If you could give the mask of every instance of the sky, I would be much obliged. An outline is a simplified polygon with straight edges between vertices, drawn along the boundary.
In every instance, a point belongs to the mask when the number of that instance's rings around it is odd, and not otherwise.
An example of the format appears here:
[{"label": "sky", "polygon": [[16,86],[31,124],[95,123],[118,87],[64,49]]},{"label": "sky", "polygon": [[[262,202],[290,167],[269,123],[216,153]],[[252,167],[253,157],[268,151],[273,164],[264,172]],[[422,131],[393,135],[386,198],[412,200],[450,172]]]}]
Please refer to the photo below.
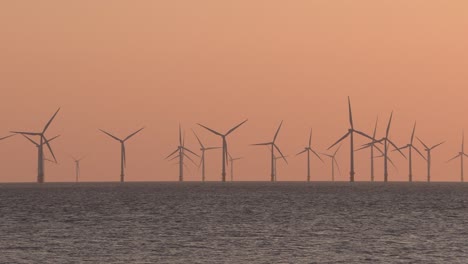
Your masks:
[{"label": "sky", "polygon": [[[145,125],[144,130],[126,143],[127,159],[126,180],[131,181],[174,181],[178,179],[178,166],[163,159],[178,146],[178,128],[179,122],[186,133],[186,146],[193,151],[200,149],[191,129],[196,131],[206,146],[220,146],[221,140],[196,124],[201,123],[222,133],[248,117],[248,122],[228,137],[231,155],[245,157],[235,164],[235,181],[268,181],[270,177],[270,155],[267,147],[251,147],[252,143],[271,141],[280,121],[284,120],[277,142],[290,164],[278,163],[278,181],[301,181],[306,179],[306,156],[294,156],[307,145],[309,129],[313,129],[312,147],[322,153],[348,130],[347,95],[352,100],[355,128],[370,134],[379,116],[378,137],[382,137],[390,112],[394,111],[390,137],[398,146],[408,144],[413,124],[417,121],[416,135],[429,144],[447,141],[433,152],[432,177],[434,181],[458,181],[460,164],[445,162],[459,152],[462,130],[468,127],[468,88],[468,2],[431,0],[249,1],[59,1],[0,1],[0,137],[12,130],[40,131],[57,108],[62,108],[45,136],[62,135],[52,145],[59,164],[46,163],[46,182],[74,181],[74,164],[69,155],[86,156],[81,165],[81,181],[119,181],[120,145],[97,130],[102,128],[122,138]],[[0,142],[0,182],[35,182],[37,173],[37,148],[19,135]],[[207,152],[207,181],[220,181],[221,171],[221,151]],[[356,181],[370,180],[370,153],[366,150],[356,153]],[[393,152],[390,156],[398,168],[389,170],[389,181],[405,181],[408,177],[407,160]],[[312,180],[330,180],[331,167],[328,160],[311,159]],[[337,156],[341,171],[340,181],[349,180],[349,141],[345,141]],[[424,182],[426,173],[424,160],[414,156],[414,180]],[[201,180],[200,170],[191,164],[184,178],[189,181]],[[376,159],[376,180],[383,180],[382,159]],[[356,137],[356,145],[365,144],[366,140]]]}]

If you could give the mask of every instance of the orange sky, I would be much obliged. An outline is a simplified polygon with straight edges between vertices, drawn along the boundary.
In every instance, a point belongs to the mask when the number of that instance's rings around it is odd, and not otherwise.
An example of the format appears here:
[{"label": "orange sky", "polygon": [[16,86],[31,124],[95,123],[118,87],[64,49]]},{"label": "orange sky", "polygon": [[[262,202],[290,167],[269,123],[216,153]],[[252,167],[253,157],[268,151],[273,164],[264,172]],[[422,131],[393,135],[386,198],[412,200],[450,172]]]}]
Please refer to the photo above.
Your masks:
[{"label": "orange sky", "polygon": [[[247,146],[252,143],[270,141],[281,118],[285,121],[277,142],[284,153],[291,156],[302,150],[307,141],[309,127],[314,127],[313,146],[322,151],[347,131],[346,95],[351,95],[356,128],[370,133],[376,116],[380,116],[379,137],[383,133],[390,111],[395,110],[391,138],[400,145],[407,144],[414,120],[418,120],[417,135],[430,144],[448,141],[433,153],[433,180],[458,181],[459,162],[444,163],[458,152],[461,130],[468,127],[466,102],[468,98],[468,1],[415,1],[376,0],[342,1],[216,1],[58,1],[1,1],[0,6],[0,118],[0,136],[11,130],[40,130],[58,106],[62,110],[48,132],[48,136],[63,135],[53,145],[60,164],[46,164],[46,181],[74,181],[73,163],[66,153],[89,156],[81,165],[83,181],[117,181],[119,177],[119,145],[96,130],[102,128],[123,137],[144,125],[147,129],[127,143],[127,181],[178,180],[178,167],[162,159],[177,146],[177,128],[179,121],[187,131],[187,146],[194,150],[199,148],[189,128],[195,128],[206,145],[220,145],[220,140],[195,125],[200,122],[223,132],[247,117],[249,121],[228,139],[232,154],[245,157],[236,166],[237,180],[270,180],[268,148]],[[19,136],[0,142],[1,182],[27,182],[36,180],[36,148]],[[278,163],[278,180],[305,180],[306,163],[304,157],[289,157],[289,166]],[[207,180],[220,180],[220,152],[207,153]],[[356,153],[356,180],[369,180],[369,153]],[[407,180],[407,161],[393,154],[399,170],[390,169],[390,180]],[[338,157],[342,171],[341,181],[349,178],[349,146],[347,140]],[[329,180],[330,167],[312,160],[312,180]],[[425,180],[424,161],[415,156],[415,180]],[[198,169],[192,166],[186,180],[200,180]],[[381,161],[377,160],[376,179],[383,180]]]}]

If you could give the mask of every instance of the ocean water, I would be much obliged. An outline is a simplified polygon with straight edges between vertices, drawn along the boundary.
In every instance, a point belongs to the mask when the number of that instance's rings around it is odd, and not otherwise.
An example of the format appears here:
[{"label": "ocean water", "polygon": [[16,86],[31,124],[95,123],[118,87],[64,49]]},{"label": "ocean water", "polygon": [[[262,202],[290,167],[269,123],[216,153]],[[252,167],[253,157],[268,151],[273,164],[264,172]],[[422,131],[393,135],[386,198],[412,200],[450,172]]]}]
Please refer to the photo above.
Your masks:
[{"label": "ocean water", "polygon": [[137,183],[23,184],[0,184],[0,263],[468,263],[468,185],[457,183],[374,183],[298,183],[286,182],[268,183],[264,182],[214,183],[152,183]]}]

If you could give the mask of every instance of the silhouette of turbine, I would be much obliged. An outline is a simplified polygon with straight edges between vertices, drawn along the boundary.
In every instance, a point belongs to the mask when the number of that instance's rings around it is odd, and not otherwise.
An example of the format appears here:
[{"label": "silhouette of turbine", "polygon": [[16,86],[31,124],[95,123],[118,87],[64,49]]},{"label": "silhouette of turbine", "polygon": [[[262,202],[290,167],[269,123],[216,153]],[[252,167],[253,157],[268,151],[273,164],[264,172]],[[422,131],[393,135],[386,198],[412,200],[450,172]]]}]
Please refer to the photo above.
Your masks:
[{"label": "silhouette of turbine", "polygon": [[205,182],[205,152],[209,150],[220,149],[220,147],[205,147],[193,129],[192,130],[199,143],[200,146],[201,156],[199,167],[201,166],[202,168],[202,182]]},{"label": "silhouette of turbine", "polygon": [[11,137],[15,136],[17,134],[11,134],[7,136],[5,136],[0,138],[0,141],[4,140]]},{"label": "silhouette of turbine", "polygon": [[348,95],[348,106],[349,118],[350,128],[349,128],[347,133],[339,139],[332,145],[327,149],[330,149],[345,139],[349,136],[350,138],[350,182],[354,182],[355,181],[354,160],[354,133],[358,133],[357,134],[365,137],[371,140],[375,140],[373,138],[362,132],[358,130],[354,129],[350,99]]},{"label": "silhouette of turbine", "polygon": [[332,168],[331,172],[332,182],[336,181],[335,180],[335,179],[334,167],[335,163],[338,169],[339,174],[341,177],[341,171],[339,167],[338,163],[336,159],[336,156],[338,152],[341,147],[341,145],[338,146],[338,147],[332,155],[330,154],[325,153],[321,153],[321,154],[326,156],[330,158],[331,160],[331,168]]},{"label": "silhouette of turbine", "polygon": [[[276,183],[277,179],[277,175],[278,177],[277,170],[277,160],[279,159],[283,159],[283,156],[282,156],[276,157],[278,156],[274,155],[274,180]],[[287,155],[284,156],[286,158],[289,156]]]},{"label": "silhouette of turbine", "polygon": [[[168,161],[171,161],[177,158],[179,159],[178,166],[179,164],[179,181],[182,182],[184,181],[184,167],[186,167],[185,163],[184,162],[184,158],[186,158],[196,165],[196,163],[184,152],[186,151],[198,157],[200,156],[198,155],[189,149],[185,147],[185,134],[182,138],[182,132],[180,124],[179,125],[179,145],[175,151],[174,151],[165,158],[170,160]],[[174,156],[170,159],[169,158],[172,156]],[[174,155],[177,153],[179,155]]]},{"label": "silhouette of turbine", "polygon": [[[39,144],[29,137],[27,135],[23,134],[21,135],[24,137],[33,144],[35,145],[38,150],[38,153],[40,150],[41,148]],[[61,135],[58,135],[50,139],[46,139],[42,144],[43,145],[49,143],[60,136]],[[46,156],[42,155],[42,157],[43,161],[48,161],[57,164],[57,161],[51,160],[44,157]],[[45,170],[45,165],[43,168],[43,173]],[[39,153],[37,154],[40,155]],[[44,165],[44,162],[42,162],[43,163]]]},{"label": "silhouette of turbine", "polygon": [[461,165],[460,175],[461,179],[460,177],[461,182],[464,182],[464,156],[468,157],[468,156],[464,151],[464,132],[462,132],[462,138],[461,147],[461,151],[454,157],[447,161],[448,162],[457,158],[460,157],[460,167]]},{"label": "silhouette of turbine", "polygon": [[216,135],[220,136],[222,139],[222,172],[221,174],[222,178],[222,182],[226,182],[226,165],[228,162],[228,149],[226,137],[246,122],[249,120],[247,119],[242,122],[229,130],[224,134],[222,134],[218,132],[199,123],[197,124],[200,126],[206,129]]},{"label": "silhouette of turbine", "polygon": [[380,143],[384,144],[384,152],[383,150],[382,156],[384,159],[384,182],[388,182],[388,164],[389,160],[388,153],[389,145],[392,145],[402,156],[406,158],[406,156],[398,148],[389,138],[389,135],[393,113],[394,112],[392,112],[389,118],[389,119],[386,131],[385,137],[382,138],[378,140],[375,140],[368,144],[365,145],[367,146],[371,144]]},{"label": "silhouette of turbine", "polygon": [[422,140],[417,137],[418,141],[425,147],[425,151],[427,152],[426,163],[427,161],[427,182],[430,182],[431,180],[431,173],[430,175],[431,169],[431,151],[445,142],[445,141],[442,142],[432,146],[433,147],[428,147]]},{"label": "silhouette of turbine", "polygon": [[282,120],[275,134],[272,142],[261,143],[253,144],[251,145],[258,146],[271,146],[271,182],[274,182],[275,180],[275,159],[274,150],[276,149],[279,153],[286,163],[288,163],[286,159],[279,148],[275,143],[276,140],[279,132],[281,128],[283,122]]},{"label": "silhouette of turbine", "polygon": [[232,183],[234,176],[234,165],[235,161],[242,159],[244,158],[242,157],[233,158],[229,153],[228,153],[230,165],[231,171],[231,176],[230,174],[231,181]]},{"label": "silhouette of turbine", "polygon": [[378,150],[382,155],[383,153],[383,151],[375,144],[377,144],[376,139],[376,134],[378,121],[378,117],[377,117],[374,128],[373,135],[372,134],[373,141],[367,144],[356,150],[357,151],[364,150],[362,149],[370,148],[370,164],[371,164],[370,168],[371,182],[374,182],[375,178],[374,169],[374,159],[375,157],[374,152],[374,148]]},{"label": "silhouette of turbine", "polygon": [[319,158],[319,159],[323,164],[323,161],[316,151],[314,151],[311,147],[312,133],[312,129],[310,129],[309,139],[308,146],[305,147],[304,150],[296,154],[296,156],[297,156],[306,152],[307,152],[307,182],[310,182],[310,154],[311,152],[316,155],[315,156]]},{"label": "silhouette of turbine", "polygon": [[45,134],[45,133],[52,122],[56,116],[60,109],[59,107],[58,109],[49,120],[41,132],[31,132],[15,131],[11,131],[11,133],[26,135],[33,136],[39,136],[40,138],[39,143],[35,143],[38,147],[38,169],[37,182],[39,183],[43,183],[44,181],[44,153],[43,146],[46,145],[49,151],[54,159],[55,163],[57,160],[55,156],[49,143],[49,140],[46,139]]},{"label": "silhouette of turbine", "polygon": [[126,157],[125,142],[134,136],[142,130],[145,128],[143,127],[129,135],[125,138],[123,140],[101,129],[99,129],[100,131],[119,142],[120,142],[121,146],[121,166],[120,182],[122,182],[123,183],[125,181],[124,176],[125,178],[125,174],[124,171],[126,167]]},{"label": "silhouette of turbine", "polygon": [[75,173],[76,183],[78,183],[80,174],[80,165],[81,159],[82,161],[85,157],[76,158],[73,156],[70,157],[74,160],[75,164]]},{"label": "silhouette of turbine", "polygon": [[[413,148],[425,161],[426,159],[424,156],[413,144],[415,133],[416,123],[415,121],[413,128],[412,135],[411,133],[410,143],[402,147],[398,148],[399,149],[397,150],[402,150],[408,148],[408,162],[409,178],[409,182],[412,182],[413,180],[412,153]],[[397,149],[396,149],[392,151],[396,151]]]}]

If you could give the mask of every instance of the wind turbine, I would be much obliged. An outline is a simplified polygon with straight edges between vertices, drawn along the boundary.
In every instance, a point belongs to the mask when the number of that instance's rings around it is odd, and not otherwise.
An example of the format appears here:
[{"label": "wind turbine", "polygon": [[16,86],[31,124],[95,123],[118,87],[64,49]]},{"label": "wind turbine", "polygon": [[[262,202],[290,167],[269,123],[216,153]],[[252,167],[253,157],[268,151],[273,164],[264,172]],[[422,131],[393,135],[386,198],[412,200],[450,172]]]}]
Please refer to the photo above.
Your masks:
[{"label": "wind turbine", "polygon": [[379,152],[383,154],[383,151],[380,150],[376,144],[377,144],[376,139],[376,134],[378,121],[378,117],[377,117],[374,128],[373,135],[372,134],[373,141],[367,144],[356,150],[357,151],[362,150],[368,148],[370,148],[370,158],[371,164],[370,168],[371,178],[371,182],[374,182],[375,178],[374,171],[374,159],[375,157],[374,152],[374,148],[376,148]]},{"label": "wind turbine", "polygon": [[[198,157],[199,157],[197,154],[185,147],[185,137],[186,136],[182,137],[182,132],[180,124],[179,125],[179,145],[175,151],[168,155],[165,159],[169,159],[169,161],[173,160],[177,158],[179,159],[178,166],[179,164],[179,181],[182,182],[184,181],[184,166],[185,166],[184,162],[184,158],[188,159],[195,164],[195,162],[184,152],[186,151]],[[178,152],[178,155],[174,155],[177,154]],[[170,159],[168,158],[173,157]]]},{"label": "wind turbine", "polygon": [[[21,135],[24,137],[37,147],[38,151],[38,155],[40,155],[39,150],[40,152],[41,146],[39,144],[29,137],[27,135],[23,134]],[[58,135],[50,139],[46,139],[42,144],[43,145],[49,143],[60,136],[61,135]],[[44,161],[48,161],[57,164],[57,160],[51,160],[44,157],[46,156],[42,155],[43,162],[42,162],[44,165]],[[43,167],[43,173],[45,167]]]},{"label": "wind turbine", "polygon": [[385,137],[382,138],[378,140],[374,140],[370,143],[366,145],[369,145],[373,143],[383,143],[384,147],[384,150],[382,155],[384,159],[384,182],[388,182],[388,164],[389,160],[388,153],[389,145],[392,145],[402,156],[406,158],[406,157],[396,145],[389,139],[389,135],[391,124],[393,113],[392,111],[388,122]]},{"label": "wind turbine", "polygon": [[234,175],[234,165],[235,161],[242,159],[244,158],[242,157],[233,158],[228,152],[229,159],[231,170],[231,182],[233,181]]},{"label": "wind turbine", "polygon": [[100,131],[119,142],[120,142],[121,146],[121,166],[120,182],[124,183],[123,182],[125,181],[124,176],[125,178],[125,174],[124,172],[126,165],[126,157],[125,142],[134,136],[142,130],[145,128],[143,127],[138,130],[132,133],[125,138],[123,139],[118,138],[115,136],[101,129],[99,129]]},{"label": "wind turbine", "polygon": [[[412,165],[412,152],[413,148],[425,161],[426,159],[424,156],[413,144],[415,133],[416,123],[415,121],[413,128],[412,135],[411,133],[410,143],[397,149],[402,150],[408,148],[408,153],[409,157],[408,161],[409,161],[408,165],[409,173],[409,182],[412,182],[413,180]],[[392,151],[396,151],[396,148],[395,150]]]},{"label": "wind turbine", "polygon": [[76,183],[78,183],[80,174],[80,165],[81,159],[82,161],[85,157],[76,158],[73,156],[70,157],[74,160],[75,164],[75,169]]},{"label": "wind turbine", "polygon": [[197,139],[199,143],[200,146],[201,156],[200,164],[202,168],[202,182],[205,182],[205,152],[209,150],[219,149],[221,147],[206,147],[204,146],[199,138],[195,132],[195,131],[192,130],[192,131]]},{"label": "wind turbine", "polygon": [[[276,183],[277,179],[277,161],[278,159],[282,159],[284,158],[281,156],[277,157],[275,154],[274,159],[274,180]],[[286,157],[285,158],[289,156],[287,155],[283,157]]]},{"label": "wind turbine", "polygon": [[197,124],[200,126],[206,129],[216,135],[220,136],[222,139],[222,174],[221,172],[222,178],[222,182],[226,182],[226,165],[228,161],[228,157],[227,142],[226,137],[238,128],[243,124],[249,120],[247,119],[242,122],[229,130],[224,134],[222,134],[218,132],[199,123]]},{"label": "wind turbine", "polygon": [[261,143],[253,144],[251,145],[260,146],[271,146],[271,182],[274,182],[275,180],[275,159],[274,150],[276,149],[279,153],[286,163],[288,163],[286,159],[279,148],[275,143],[276,140],[279,132],[281,128],[283,122],[282,120],[275,134],[272,142]]},{"label": "wind turbine", "polygon": [[468,157],[468,156],[464,151],[464,133],[463,131],[462,136],[461,151],[454,157],[447,161],[448,162],[457,158],[460,157],[460,161],[461,169],[460,174],[461,172],[461,182],[464,182],[464,156]]},{"label": "wind turbine", "polygon": [[338,169],[339,174],[341,177],[341,172],[337,161],[336,158],[337,153],[341,147],[341,144],[335,151],[333,154],[333,155],[325,153],[321,153],[321,154],[326,156],[330,158],[331,160],[331,164],[332,170],[331,172],[332,180],[334,183],[335,179],[334,167],[335,163]]},{"label": "wind turbine", "polygon": [[307,182],[310,182],[310,154],[311,152],[316,155],[315,156],[319,158],[319,160],[323,162],[323,161],[316,151],[315,151],[311,148],[312,130],[311,128],[310,132],[308,146],[305,147],[304,150],[296,154],[296,156],[300,155],[300,154],[308,152],[307,153]]},{"label": "wind turbine", "polygon": [[348,95],[348,101],[349,119],[350,127],[348,130],[348,132],[332,145],[327,149],[330,149],[345,139],[349,136],[350,138],[350,182],[354,182],[354,178],[355,173],[354,168],[354,133],[358,133],[357,134],[365,137],[371,140],[375,140],[373,138],[362,132],[358,130],[354,129],[350,99]]},{"label": "wind turbine", "polygon": [[11,133],[33,136],[39,136],[40,138],[39,143],[37,143],[38,149],[38,169],[37,182],[39,183],[43,183],[44,181],[44,153],[43,146],[46,145],[49,151],[53,157],[56,163],[58,161],[57,160],[55,156],[49,143],[50,139],[49,141],[45,136],[45,133],[52,122],[58,113],[60,109],[59,107],[58,109],[49,120],[41,132],[29,132],[15,131],[11,131]]},{"label": "wind turbine", "polygon": [[427,153],[427,159],[426,157],[427,165],[427,182],[430,182],[431,180],[431,176],[430,172],[431,168],[431,151],[445,142],[445,141],[442,142],[432,146],[433,147],[428,147],[422,140],[417,137],[417,138],[420,142],[425,148],[425,150]]}]

